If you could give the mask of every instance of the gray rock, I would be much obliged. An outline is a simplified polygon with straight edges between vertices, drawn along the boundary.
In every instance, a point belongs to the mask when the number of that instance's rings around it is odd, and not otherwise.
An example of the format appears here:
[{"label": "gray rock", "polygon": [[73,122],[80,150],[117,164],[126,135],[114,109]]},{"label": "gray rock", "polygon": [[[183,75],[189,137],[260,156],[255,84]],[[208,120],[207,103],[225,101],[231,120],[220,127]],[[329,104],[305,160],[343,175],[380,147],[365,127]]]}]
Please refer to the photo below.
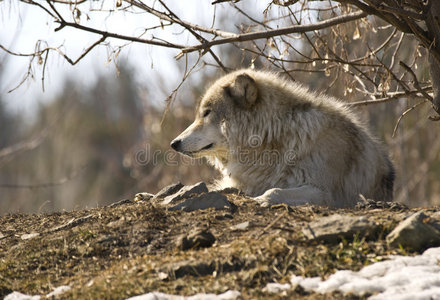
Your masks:
[{"label": "gray rock", "polygon": [[154,197],[154,195],[150,193],[144,192],[142,193],[137,193],[135,196],[134,201],[138,202],[139,201],[145,201],[149,200]]},{"label": "gray rock", "polygon": [[256,264],[254,259],[249,258],[231,259],[233,260],[225,259],[219,257],[216,259],[209,259],[207,256],[206,260],[200,260],[192,256],[187,260],[177,262],[167,263],[162,266],[158,271],[164,273],[169,274],[169,277],[175,279],[187,276],[202,277],[200,276],[212,275],[216,271],[220,271],[223,273],[236,272],[254,265]]},{"label": "gray rock", "polygon": [[85,222],[90,221],[93,217],[92,213],[88,215],[82,217],[74,218],[70,220],[66,223],[59,226],[53,228],[48,231],[49,232],[57,232],[57,231],[69,229],[80,225],[84,223]]},{"label": "gray rock", "polygon": [[163,198],[174,194],[178,192],[183,186],[184,185],[180,182],[176,182],[178,183],[174,183],[163,188],[157,193],[155,194],[154,199]]},{"label": "gray rock", "polygon": [[342,238],[353,238],[354,234],[359,234],[363,236],[372,234],[377,230],[378,226],[375,222],[369,220],[364,216],[350,216],[335,214],[336,215],[327,216],[311,222],[302,230],[303,234],[310,240],[316,240],[328,242],[336,242]]},{"label": "gray rock", "polygon": [[127,204],[133,202],[129,199],[124,199],[113,203],[107,206],[110,207],[114,207],[119,206],[125,204]]},{"label": "gray rock", "polygon": [[168,209],[171,210],[182,210],[187,212],[211,208],[215,208],[216,210],[227,209],[232,207],[231,203],[227,199],[227,197],[217,192],[208,192],[188,199]]},{"label": "gray rock", "polygon": [[211,275],[217,269],[217,265],[212,262],[206,261],[201,261],[192,259],[190,260],[186,260],[175,263],[169,264],[165,264],[161,269],[162,273],[171,274],[170,278],[180,278],[186,276],[193,276],[198,277],[202,276]]},{"label": "gray rock", "polygon": [[177,243],[178,248],[182,250],[202,248],[210,247],[215,241],[216,240],[213,234],[208,230],[202,230],[198,229],[189,234],[190,235],[180,237],[180,238]]},{"label": "gray rock", "polygon": [[164,205],[173,204],[179,201],[180,200],[189,198],[195,195],[197,195],[208,192],[208,188],[204,182],[200,182],[193,185],[187,186],[182,187],[178,192],[172,195],[165,197],[164,201],[161,203]]},{"label": "gray rock", "polygon": [[215,190],[218,192],[224,194],[241,194],[240,190],[236,188],[232,187],[227,187],[219,190]]},{"label": "gray rock", "polygon": [[400,246],[417,251],[422,251],[427,248],[440,245],[440,231],[436,223],[421,211],[410,216],[398,224],[396,228],[390,233],[386,237],[387,242],[392,246]]}]

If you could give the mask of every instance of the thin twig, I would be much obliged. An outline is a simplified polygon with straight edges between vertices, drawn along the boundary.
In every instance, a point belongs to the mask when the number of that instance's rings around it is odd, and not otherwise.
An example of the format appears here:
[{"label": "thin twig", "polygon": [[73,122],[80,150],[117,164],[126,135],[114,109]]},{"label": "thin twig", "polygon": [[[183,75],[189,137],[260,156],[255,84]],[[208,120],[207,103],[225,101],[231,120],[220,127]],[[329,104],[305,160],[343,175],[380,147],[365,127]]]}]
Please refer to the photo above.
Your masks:
[{"label": "thin twig", "polygon": [[276,218],[268,225],[257,235],[257,239],[259,238],[272,227],[280,220],[288,214],[288,210],[287,210],[282,213]]},{"label": "thin twig", "polygon": [[185,81],[194,70],[199,63],[201,56],[198,56],[198,57],[197,61],[193,64],[189,70],[188,69],[188,60],[185,66],[185,71],[181,81],[178,85],[169,95],[166,99],[165,101],[167,104],[164,111],[164,112],[160,123],[161,127],[165,119],[166,114],[167,114],[175,96],[177,92],[183,84]]},{"label": "thin twig", "polygon": [[85,2],[88,0],[49,0],[52,2],[71,5],[77,5]]},{"label": "thin twig", "polygon": [[425,99],[415,104],[403,112],[398,119],[396,123],[393,131],[392,136],[394,138],[399,125],[404,116],[406,115],[413,110],[422,104],[423,104],[429,100]]},{"label": "thin twig", "polygon": [[372,54],[375,54],[384,48],[393,38],[397,32],[397,29],[395,28],[394,27],[393,31],[387,39],[379,46],[375,49],[370,52],[366,55],[362,57],[351,60],[348,62],[352,63],[364,60],[370,58]]},{"label": "thin twig", "polygon": [[199,25],[184,21],[180,19],[174,19],[168,15],[153,8],[139,1],[131,0],[124,0],[127,2],[139,8],[144,10],[153,15],[163,20],[169,21],[173,23],[178,24],[186,28],[192,28],[193,30],[197,30],[203,32],[212,34],[216,36],[222,36],[220,37],[228,38],[237,36],[236,34],[212,28],[207,28]]},{"label": "thin twig", "polygon": [[[182,23],[180,19],[174,12],[170,10],[162,0],[158,0],[162,5],[168,11],[172,18],[172,21],[177,23],[181,22],[182,26],[183,26],[195,37],[202,43],[206,43],[207,41],[206,39],[196,32],[195,32],[191,26],[185,23]],[[213,58],[222,69],[225,73],[226,72],[226,68],[221,61],[214,52],[210,49],[208,49],[208,51]]]}]

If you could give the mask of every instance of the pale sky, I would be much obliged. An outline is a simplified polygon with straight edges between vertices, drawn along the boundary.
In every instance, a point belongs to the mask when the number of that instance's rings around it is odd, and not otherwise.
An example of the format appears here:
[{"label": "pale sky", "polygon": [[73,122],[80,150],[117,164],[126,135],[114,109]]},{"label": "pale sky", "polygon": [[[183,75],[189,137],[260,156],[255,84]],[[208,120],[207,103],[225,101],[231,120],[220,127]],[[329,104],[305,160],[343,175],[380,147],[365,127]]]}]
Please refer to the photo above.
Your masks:
[{"label": "pale sky", "polygon": [[[7,93],[20,82],[27,71],[29,61],[29,57],[16,57],[8,55],[6,59],[5,69],[0,84],[0,92],[9,109],[16,112],[28,114],[34,110],[39,101],[47,101],[59,93],[65,78],[72,77],[86,87],[95,81],[97,73],[110,73],[116,75],[114,62],[108,60],[108,48],[100,45],[76,65],[72,66],[55,52],[51,52],[47,64],[45,79],[45,93],[42,89],[42,65],[33,64],[34,78],[28,80],[15,91]],[[82,51],[100,38],[98,35],[81,32],[77,30],[66,28],[54,33],[57,26],[48,15],[38,8],[30,5],[25,5],[18,1],[0,1],[0,44],[18,53],[32,53],[38,40],[47,41],[49,46],[55,46],[64,45],[63,49],[72,59],[76,59]],[[182,75],[176,66],[174,56],[178,54],[178,50],[139,44],[132,44],[122,50],[120,56],[127,59],[130,65],[135,68],[137,81],[141,84],[148,82],[149,86],[158,91],[154,96],[154,101],[164,101],[167,92],[171,92],[177,85]],[[81,17],[81,24],[98,27],[102,29],[127,35],[134,34],[140,34],[145,27],[159,24],[158,19],[149,14],[125,14],[119,12],[115,14],[96,12],[87,21],[87,16],[83,13]],[[167,3],[182,19],[206,26],[211,26],[214,7],[210,1],[187,0],[183,1],[167,1]],[[175,32],[183,32],[180,28],[175,27],[173,32],[168,28],[155,30],[153,35],[170,39],[182,44],[196,44],[195,40],[186,33],[176,35]],[[162,74],[167,79],[164,83],[168,91],[161,91],[153,88],[157,83],[158,74]],[[59,6],[66,19],[72,15],[67,6]],[[227,4],[223,4],[216,7],[218,15],[224,12]],[[112,46],[123,45],[126,41],[110,40]],[[109,9],[113,9],[114,1],[105,1]],[[85,5],[101,4],[101,1],[91,1]],[[5,53],[1,50],[0,57],[5,58]],[[231,21],[231,27],[227,30],[235,30]],[[189,79],[197,81],[197,77]],[[198,54],[192,54],[193,59]],[[151,37],[147,34],[144,38]]]}]

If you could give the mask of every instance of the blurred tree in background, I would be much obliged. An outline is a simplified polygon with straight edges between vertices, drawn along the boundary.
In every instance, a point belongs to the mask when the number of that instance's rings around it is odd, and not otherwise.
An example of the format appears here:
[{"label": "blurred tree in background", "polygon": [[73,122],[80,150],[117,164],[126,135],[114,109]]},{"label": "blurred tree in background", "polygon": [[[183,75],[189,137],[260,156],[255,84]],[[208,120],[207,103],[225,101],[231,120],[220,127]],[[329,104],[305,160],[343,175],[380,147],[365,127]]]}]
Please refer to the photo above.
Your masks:
[{"label": "blurred tree in background", "polygon": [[[149,101],[141,99],[140,92],[133,84],[130,69],[120,68],[119,76],[110,78],[102,77],[88,90],[83,90],[72,81],[66,82],[62,93],[38,110],[35,121],[28,125],[20,123],[18,118],[8,114],[0,108],[0,122],[8,124],[2,128],[2,137],[14,136],[26,140],[31,140],[42,132],[49,132],[34,149],[22,152],[14,152],[0,160],[0,211],[54,211],[64,209],[73,209],[106,205],[124,198],[132,198],[135,193],[141,190],[148,190],[154,192],[165,185],[182,178],[188,178],[187,184],[194,180],[209,179],[212,175],[212,171],[202,164],[187,160],[182,167],[178,167],[181,163],[177,154],[169,150],[169,142],[174,134],[189,124],[193,111],[193,107],[179,107],[169,113],[164,121],[164,127],[159,126],[164,111],[154,106],[143,107]],[[4,146],[10,142],[5,139]]]},{"label": "blurred tree in background", "polygon": [[[24,80],[38,71],[44,75],[47,60],[55,53],[74,65],[98,47],[105,47],[113,60],[132,43],[175,49],[176,67],[184,75],[173,91],[168,90],[167,108],[149,100],[158,90],[148,85],[140,85],[125,62],[119,63],[119,77],[100,77],[95,85],[85,90],[72,81],[66,82],[63,92],[49,103],[40,107],[35,120],[32,124],[23,123],[19,116],[10,115],[0,106],[0,212],[20,210],[31,211],[68,209],[107,204],[143,191],[153,192],[170,183],[181,180],[188,184],[201,180],[210,181],[216,175],[202,162],[188,160],[169,150],[169,142],[192,121],[194,105],[210,82],[225,72],[243,67],[271,69],[293,80],[303,82],[312,89],[331,94],[348,102],[370,123],[374,133],[387,143],[397,169],[395,200],[413,206],[440,205],[440,142],[436,135],[440,128],[439,115],[440,41],[439,2],[415,0],[401,1],[269,1],[249,6],[250,1],[216,1],[211,26],[181,19],[173,8],[173,1],[84,1],[50,0],[43,2],[24,0],[23,4],[39,7],[57,25],[56,32],[68,29],[97,34],[96,43],[84,46],[84,52],[75,59],[67,56],[65,49],[38,41],[35,52],[23,53],[0,44],[0,48],[11,55],[28,57],[30,66]],[[128,18],[140,15],[156,18],[139,34],[118,31],[118,27],[96,25],[93,21],[103,16],[107,16],[103,24],[122,13]],[[166,90],[167,73],[157,79]],[[8,151],[13,145],[19,151]]]}]

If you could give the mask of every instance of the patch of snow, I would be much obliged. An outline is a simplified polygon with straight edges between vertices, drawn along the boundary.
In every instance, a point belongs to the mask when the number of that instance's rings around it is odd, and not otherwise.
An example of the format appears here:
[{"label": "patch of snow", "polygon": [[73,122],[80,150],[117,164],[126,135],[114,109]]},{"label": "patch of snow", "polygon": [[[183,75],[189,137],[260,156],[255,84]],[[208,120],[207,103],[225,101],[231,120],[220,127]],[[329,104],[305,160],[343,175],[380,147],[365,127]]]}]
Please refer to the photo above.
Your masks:
[{"label": "patch of snow", "polygon": [[412,257],[402,256],[390,256],[390,260],[375,263],[365,267],[358,272],[344,270],[338,271],[330,276],[327,280],[323,280],[319,277],[309,278],[304,278],[300,276],[291,276],[291,283],[292,287],[299,285],[306,290],[321,293],[330,293],[336,291],[346,294],[350,293],[358,296],[371,295],[370,300],[400,299],[405,300],[440,299],[440,248],[432,248],[427,250],[421,255]]},{"label": "patch of snow", "polygon": [[56,288],[51,292],[46,295],[47,298],[51,297],[55,297],[60,295],[70,290],[71,288],[72,287],[68,286],[63,285],[65,286],[60,286]]},{"label": "patch of snow", "polygon": [[23,294],[15,291],[5,296],[4,300],[40,300],[41,296],[34,296]]},{"label": "patch of snow", "polygon": [[[5,296],[4,300],[40,300],[42,296],[38,295],[28,295],[24,294],[15,291]],[[47,298],[56,297],[70,290],[72,288],[69,286],[59,286],[45,296]]]},{"label": "patch of snow", "polygon": [[192,296],[183,296],[173,295],[157,292],[153,292],[141,295],[135,296],[125,300],[232,300],[236,299],[240,296],[240,292],[236,291],[228,291],[219,295],[213,294],[204,294],[200,293]]},{"label": "patch of snow", "polygon": [[265,292],[273,294],[278,293],[291,289],[291,285],[287,283],[286,284],[274,283],[268,283],[264,289],[263,287],[263,292]]}]

